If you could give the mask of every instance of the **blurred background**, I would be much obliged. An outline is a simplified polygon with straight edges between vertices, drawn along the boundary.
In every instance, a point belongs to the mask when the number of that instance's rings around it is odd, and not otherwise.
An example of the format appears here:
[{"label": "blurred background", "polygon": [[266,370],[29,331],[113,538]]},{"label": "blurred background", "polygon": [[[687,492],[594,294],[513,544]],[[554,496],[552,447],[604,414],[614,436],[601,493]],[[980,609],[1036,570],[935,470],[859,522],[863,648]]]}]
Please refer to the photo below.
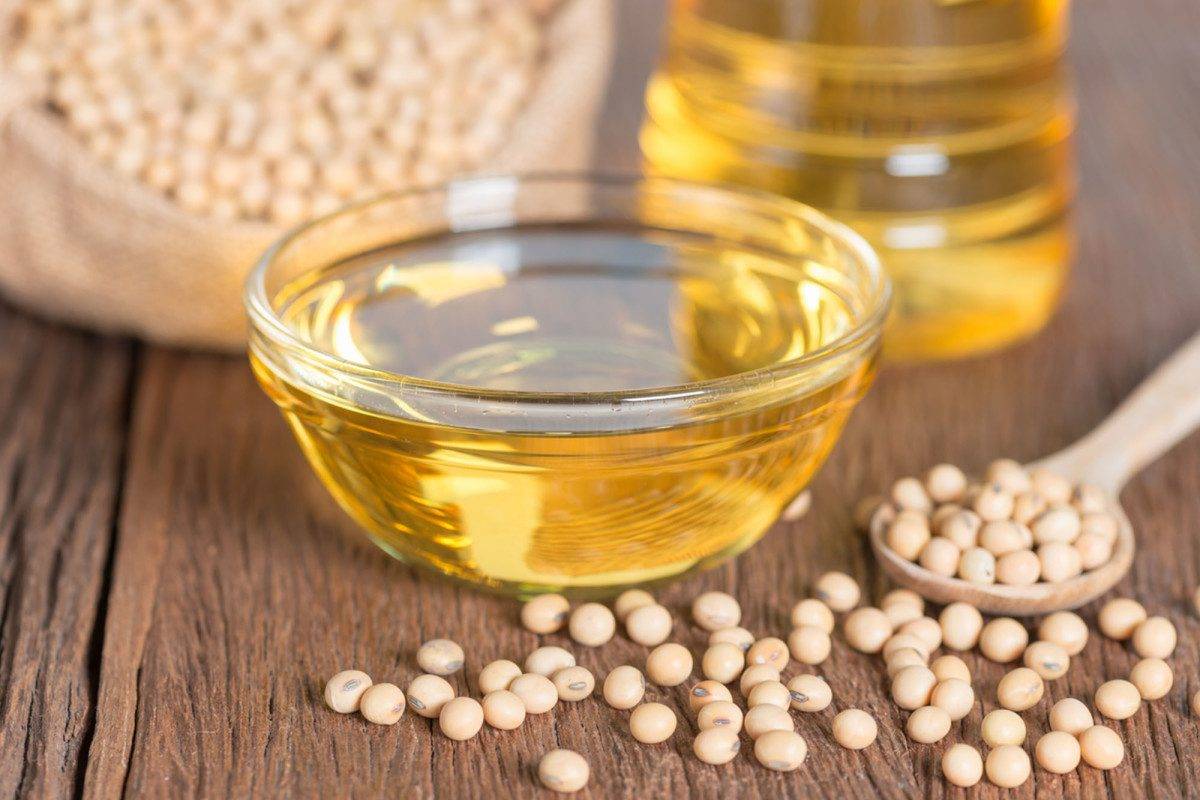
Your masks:
[{"label": "blurred background", "polygon": [[956,357],[994,349],[1032,334],[1046,323],[1061,297],[1072,253],[1074,95],[1066,60],[1069,0],[682,0],[653,4],[599,0],[446,0],[232,3],[117,0],[21,0],[0,11],[4,136],[0,159],[9,189],[0,201],[0,287],[18,303],[58,318],[197,348],[239,349],[245,338],[239,299],[241,279],[260,252],[283,230],[356,200],[475,172],[623,169],[764,189],[812,204],[856,228],[879,250],[898,288],[887,351],[896,358]]}]

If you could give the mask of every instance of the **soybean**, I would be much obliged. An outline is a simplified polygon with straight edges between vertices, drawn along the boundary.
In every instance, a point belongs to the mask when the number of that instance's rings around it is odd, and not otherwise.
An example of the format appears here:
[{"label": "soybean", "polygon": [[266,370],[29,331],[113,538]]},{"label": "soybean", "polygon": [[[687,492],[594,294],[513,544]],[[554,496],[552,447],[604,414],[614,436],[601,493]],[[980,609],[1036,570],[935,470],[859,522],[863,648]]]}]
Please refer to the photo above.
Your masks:
[{"label": "soybean", "polygon": [[1068,733],[1060,731],[1050,731],[1039,739],[1035,747],[1035,755],[1039,765],[1048,771],[1057,774],[1064,774],[1075,770],[1081,760],[1081,746],[1076,737]]},{"label": "soybean", "polygon": [[365,672],[354,670],[345,670],[339,672],[329,679],[324,689],[324,699],[327,706],[338,713],[348,714],[358,710],[363,694],[372,686],[372,680]]},{"label": "soybean", "polygon": [[878,733],[878,726],[876,722],[869,714],[859,709],[848,709],[839,713],[833,720],[832,729],[835,740],[845,748],[855,750],[864,749],[874,742]]},{"label": "soybean", "polygon": [[692,711],[696,712],[711,703],[720,702],[732,702],[732,696],[728,688],[719,682],[712,680],[705,680],[696,684],[689,692],[689,705]]},{"label": "soybean", "polygon": [[785,710],[789,707],[792,698],[789,689],[779,681],[765,681],[756,685],[747,697],[747,704],[752,708],[759,705],[774,705]]},{"label": "soybean", "polygon": [[727,684],[735,680],[741,675],[746,663],[745,655],[737,646],[727,643],[719,643],[708,648],[702,657],[701,664],[701,671],[706,678]]},{"label": "soybean", "polygon": [[409,705],[420,715],[427,718],[433,718],[438,717],[443,707],[456,696],[452,686],[442,677],[430,674],[423,674],[414,679],[409,685],[407,694]]},{"label": "soybean", "polygon": [[733,731],[720,728],[713,728],[699,732],[693,742],[693,751],[697,758],[705,763],[713,765],[721,765],[729,762],[737,755],[741,743],[737,733]]},{"label": "soybean", "polygon": [[1084,649],[1089,637],[1089,629],[1085,622],[1075,613],[1068,611],[1059,611],[1051,614],[1043,619],[1038,629],[1038,635],[1039,639],[1052,642],[1059,645],[1071,656],[1076,655]]},{"label": "soybean", "polygon": [[979,649],[986,658],[997,663],[1009,663],[1020,657],[1024,651],[1028,642],[1028,634],[1024,627],[1014,619],[1003,617],[989,621],[982,629],[979,640]]},{"label": "soybean", "polygon": [[865,653],[878,653],[893,632],[891,620],[881,610],[871,607],[858,608],[848,615],[843,625],[843,632],[848,643],[855,649]]},{"label": "soybean", "polygon": [[791,622],[794,627],[798,627],[807,625],[816,627],[824,631],[828,634],[834,631],[834,616],[832,610],[820,600],[809,598],[798,602],[793,608],[791,614]]},{"label": "soybean", "polygon": [[833,571],[825,573],[819,578],[814,586],[814,594],[832,610],[842,612],[849,611],[858,605],[861,594],[858,584],[850,576],[840,572]]},{"label": "soybean", "polygon": [[557,594],[544,594],[527,601],[522,607],[520,616],[523,625],[532,632],[542,634],[552,633],[561,629],[568,617],[570,605],[566,598]]},{"label": "soybean", "polygon": [[522,701],[528,713],[533,714],[539,714],[548,712],[556,705],[559,699],[558,690],[554,683],[548,677],[534,673],[526,673],[513,680],[509,687],[509,691],[518,696]]},{"label": "soybean", "polygon": [[1143,700],[1156,700],[1165,696],[1170,690],[1173,683],[1173,673],[1170,666],[1163,659],[1153,658],[1146,658],[1135,664],[1130,673],[1129,680],[1137,688]]},{"label": "soybean", "polygon": [[912,711],[929,704],[933,690],[937,683],[934,673],[925,666],[911,666],[900,670],[892,680],[891,687],[893,700],[903,709]]},{"label": "soybean", "polygon": [[589,647],[597,647],[606,643],[612,638],[615,632],[616,620],[611,610],[601,604],[592,602],[581,605],[571,613],[568,624],[569,634],[574,641]]},{"label": "soybean", "polygon": [[929,666],[940,683],[950,679],[959,679],[969,684],[971,680],[971,674],[965,662],[959,657],[952,655],[943,655],[934,660]]},{"label": "soybean", "polygon": [[1052,730],[1064,732],[1076,737],[1094,724],[1092,714],[1085,704],[1074,698],[1066,698],[1055,703],[1050,712],[1049,723]]},{"label": "soybean", "polygon": [[544,646],[535,649],[527,656],[524,666],[525,672],[548,677],[558,671],[576,665],[576,660],[573,654],[563,648],[556,646]]},{"label": "soybean", "polygon": [[924,706],[914,711],[906,722],[906,731],[909,737],[914,741],[922,743],[931,743],[939,741],[948,733],[951,725],[951,719],[945,710],[934,706]]},{"label": "soybean", "polygon": [[605,679],[602,692],[605,700],[611,707],[624,710],[630,709],[640,703],[645,693],[646,683],[643,674],[634,667],[627,665],[617,667],[608,673]]},{"label": "soybean", "polygon": [[979,751],[967,744],[959,743],[953,745],[945,751],[942,757],[941,764],[943,774],[949,782],[956,786],[963,787],[970,787],[976,785],[981,779],[983,772],[983,761]]},{"label": "soybean", "polygon": [[1134,630],[1131,637],[1131,642],[1136,653],[1144,658],[1152,658],[1165,659],[1173,653],[1177,642],[1177,635],[1175,627],[1167,618],[1160,616],[1153,616],[1142,621]]},{"label": "soybean", "polygon": [[542,784],[552,791],[570,793],[578,791],[587,784],[590,774],[590,768],[586,760],[579,753],[564,749],[555,749],[544,755],[540,760],[538,766],[538,776]]},{"label": "soybean", "polygon": [[681,684],[691,675],[693,668],[693,658],[690,652],[683,646],[676,643],[666,643],[657,647],[647,656],[646,667],[646,674],[653,683],[661,686],[672,687]]},{"label": "soybean", "polygon": [[710,634],[707,642],[709,646],[722,643],[733,644],[743,651],[747,651],[755,642],[755,636],[747,629],[737,626],[716,630]]},{"label": "soybean", "polygon": [[1116,720],[1124,720],[1134,715],[1140,707],[1142,701],[1142,697],[1137,687],[1131,682],[1120,679],[1116,679],[1105,682],[1095,691],[1094,703],[1096,708],[1103,716]]},{"label": "soybean", "polygon": [[474,737],[479,732],[484,720],[484,714],[481,704],[475,699],[468,697],[457,697],[444,704],[439,714],[439,726],[444,735],[456,741],[464,741]]},{"label": "soybean", "polygon": [[972,649],[978,641],[983,625],[982,616],[978,610],[964,602],[954,602],[944,608],[939,618],[945,646],[951,650],[963,651]]},{"label": "soybean", "polygon": [[1027,729],[1023,719],[1013,711],[1006,709],[997,709],[990,712],[983,718],[981,726],[981,735],[985,743],[990,747],[998,747],[1004,745],[1020,745],[1024,743]]},{"label": "soybean", "polygon": [[639,589],[630,589],[621,593],[614,602],[613,610],[617,620],[624,623],[631,612],[638,608],[656,604],[656,600],[649,592]]},{"label": "soybean", "polygon": [[359,704],[359,710],[363,717],[372,723],[384,725],[393,725],[402,717],[406,707],[406,699],[402,690],[396,685],[389,683],[372,684],[361,696]]},{"label": "soybean", "polygon": [[791,699],[791,707],[797,710],[807,712],[819,712],[828,707],[832,701],[832,691],[825,679],[819,676],[807,674],[802,674],[791,679],[787,685]]},{"label": "soybean", "polygon": [[778,670],[782,670],[787,666],[789,659],[789,651],[788,644],[776,637],[765,637],[755,642],[745,653],[745,664],[750,665],[766,665]]},{"label": "soybean", "polygon": [[1124,745],[1117,733],[1106,727],[1097,724],[1080,733],[1079,738],[1082,759],[1091,766],[1103,770],[1113,769],[1120,764],[1124,756]]},{"label": "soybean", "polygon": [[426,673],[443,676],[452,674],[462,669],[465,658],[462,648],[455,642],[445,639],[435,639],[426,642],[419,648],[416,654],[416,660],[420,668]]},{"label": "soybean", "polygon": [[1021,785],[1029,778],[1031,771],[1031,766],[1029,757],[1021,747],[1014,745],[1001,745],[988,753],[985,763],[985,767],[988,778],[993,784],[1003,788],[1014,788]]},{"label": "soybean", "polygon": [[635,608],[627,616],[625,620],[626,632],[630,639],[640,644],[652,647],[663,643],[670,635],[673,625],[673,621],[669,610],[655,603]]},{"label": "soybean", "polygon": [[974,691],[969,682],[956,678],[951,678],[937,683],[931,695],[930,703],[946,712],[952,722],[962,719],[969,714],[974,704],[975,698]]},{"label": "soybean", "polygon": [[551,679],[556,689],[559,699],[570,702],[577,702],[591,695],[595,686],[595,679],[591,672],[582,666],[572,666],[556,671]]},{"label": "soybean", "polygon": [[693,620],[701,627],[708,631],[713,631],[737,625],[741,617],[740,605],[733,597],[723,592],[711,591],[698,596],[692,603],[692,612]]},{"label": "soybean", "polygon": [[1033,670],[1025,667],[1020,667],[1006,674],[1000,681],[997,687],[997,700],[1003,708],[1014,711],[1024,711],[1036,705],[1041,699],[1044,693],[1044,682],[1040,675]]},{"label": "soybean", "polygon": [[797,770],[805,760],[808,748],[804,739],[793,731],[770,731],[755,740],[754,749],[755,757],[762,766],[775,771],[785,772]]},{"label": "soybean", "polygon": [[819,627],[811,625],[803,625],[796,628],[788,635],[788,646],[792,657],[804,664],[813,665],[821,664],[829,657],[832,647],[832,640],[828,632]]},{"label": "soybean", "polygon": [[653,744],[660,743],[668,739],[675,732],[677,725],[677,719],[675,713],[665,705],[658,703],[645,703],[634,708],[629,720],[630,733],[637,741],[647,744]]},{"label": "soybean", "polygon": [[1131,599],[1120,598],[1108,601],[1101,609],[1098,618],[1098,622],[1101,632],[1109,638],[1121,641],[1129,639],[1140,624],[1147,619],[1147,613],[1142,605]]},{"label": "soybean", "polygon": [[697,715],[697,725],[700,730],[707,730],[711,728],[722,728],[733,731],[740,731],[743,723],[744,714],[738,706],[729,701],[715,701],[702,707]]},{"label": "soybean", "polygon": [[1046,641],[1037,641],[1027,647],[1023,656],[1024,665],[1036,671],[1043,679],[1052,680],[1061,677],[1069,670],[1070,658],[1063,647],[1055,643]]},{"label": "soybean", "polygon": [[763,704],[750,708],[744,718],[744,730],[750,738],[755,739],[769,731],[778,730],[794,731],[794,724],[789,713],[775,705]]},{"label": "soybean", "polygon": [[502,659],[491,662],[480,671],[478,678],[479,691],[486,695],[494,692],[507,689],[512,680],[522,674],[522,668],[512,661]]},{"label": "soybean", "polygon": [[753,665],[743,671],[739,680],[739,690],[743,696],[748,696],[754,687],[764,681],[779,681],[781,676],[780,671],[768,665]]},{"label": "soybean", "polygon": [[518,728],[525,721],[526,711],[523,701],[513,692],[503,689],[490,692],[483,697],[482,706],[486,723],[492,727],[501,730],[512,730]]}]

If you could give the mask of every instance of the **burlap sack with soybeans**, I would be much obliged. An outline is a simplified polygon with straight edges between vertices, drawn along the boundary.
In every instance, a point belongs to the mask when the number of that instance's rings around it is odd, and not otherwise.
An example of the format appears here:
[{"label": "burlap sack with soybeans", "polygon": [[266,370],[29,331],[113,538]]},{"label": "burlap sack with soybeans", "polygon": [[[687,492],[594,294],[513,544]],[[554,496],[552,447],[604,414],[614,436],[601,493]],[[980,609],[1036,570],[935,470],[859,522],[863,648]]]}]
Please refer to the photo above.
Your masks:
[{"label": "burlap sack with soybeans", "polygon": [[[0,73],[0,292],[13,302],[51,318],[110,332],[133,334],[155,342],[206,349],[240,350],[247,336],[241,298],[244,277],[264,250],[282,231],[267,222],[223,221],[191,215],[156,190],[112,171],[68,131],[59,115],[40,101],[33,104],[11,74]],[[563,0],[542,23],[541,55],[532,88],[498,151],[481,166],[488,172],[570,171],[587,169],[591,154],[594,122],[604,95],[611,48],[612,26],[609,0]],[[0,23],[16,3],[0,0]]]}]

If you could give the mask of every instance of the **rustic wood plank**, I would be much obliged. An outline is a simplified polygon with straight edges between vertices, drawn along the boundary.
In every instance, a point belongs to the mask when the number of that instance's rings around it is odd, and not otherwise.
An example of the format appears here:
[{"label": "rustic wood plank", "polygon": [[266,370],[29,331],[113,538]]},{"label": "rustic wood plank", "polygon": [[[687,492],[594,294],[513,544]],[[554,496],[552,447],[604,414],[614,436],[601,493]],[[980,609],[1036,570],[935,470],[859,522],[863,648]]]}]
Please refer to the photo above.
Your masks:
[{"label": "rustic wood plank", "polygon": [[96,685],[93,664],[99,642],[95,633],[112,536],[125,430],[125,413],[131,357],[129,345],[33,320],[5,306],[0,312],[0,514],[0,796],[63,797],[73,795],[92,731]]},{"label": "rustic wood plank", "polygon": [[[797,775],[772,775],[741,758],[726,768],[707,767],[690,758],[690,722],[662,747],[636,746],[622,730],[626,715],[593,701],[555,710],[508,734],[487,730],[470,743],[453,744],[411,715],[389,730],[329,713],[318,699],[321,679],[349,664],[404,685],[416,673],[411,652],[423,638],[449,635],[468,646],[470,668],[459,689],[473,690],[477,667],[494,657],[520,658],[540,640],[517,627],[513,604],[458,589],[389,561],[361,541],[311,477],[279,418],[252,384],[242,361],[150,350],[140,373],[102,662],[98,721],[85,794],[207,796],[537,796],[530,768],[539,753],[558,744],[589,754],[595,777],[584,797],[952,797],[936,772],[941,746],[910,747],[902,735],[904,716],[885,698],[882,665],[836,642],[833,659],[821,668],[835,688],[836,708],[796,720],[812,751]],[[849,532],[848,508],[859,495],[941,458],[976,467],[1000,452],[1025,460],[1058,448],[1093,427],[1155,364],[1200,326],[1200,229],[1200,146],[1194,97],[1200,57],[1180,3],[1156,0],[1135,11],[1116,0],[1098,0],[1079,10],[1075,50],[1082,88],[1080,266],[1063,310],[1044,334],[1001,355],[956,363],[887,369],[815,485],[816,505],[808,520],[778,528],[738,561],[665,590],[663,600],[680,611],[676,637],[698,649],[703,638],[684,621],[683,603],[702,588],[725,588],[741,597],[749,628],[782,633],[787,609],[826,568],[851,570],[876,597],[886,588],[863,539]],[[1192,437],[1132,484],[1124,500],[1141,534],[1139,559],[1119,591],[1137,596],[1180,626],[1176,689],[1118,727],[1130,748],[1127,764],[1107,775],[1086,769],[1061,778],[1041,772],[1016,792],[982,786],[972,797],[1186,797],[1200,781],[1191,753],[1199,744],[1186,696],[1200,686],[1200,623],[1186,606],[1189,589],[1200,583],[1199,437]],[[1124,674],[1133,661],[1126,647],[1094,640],[1029,719],[1032,738],[1041,733],[1048,704],[1066,695],[1087,697],[1102,680]],[[827,735],[833,711],[853,704],[881,719],[880,743],[862,754],[843,751]],[[950,739],[978,743],[978,725],[1004,669],[972,656],[983,705],[957,726]],[[581,662],[601,673],[620,663],[641,663],[645,650],[621,639],[599,651],[581,651]],[[652,20],[626,14],[620,28],[637,49],[657,39]],[[636,103],[637,70],[624,61],[612,102]],[[605,163],[630,164],[632,140],[611,138]],[[682,708],[682,691],[653,692]],[[637,117],[626,105],[614,121]]]}]

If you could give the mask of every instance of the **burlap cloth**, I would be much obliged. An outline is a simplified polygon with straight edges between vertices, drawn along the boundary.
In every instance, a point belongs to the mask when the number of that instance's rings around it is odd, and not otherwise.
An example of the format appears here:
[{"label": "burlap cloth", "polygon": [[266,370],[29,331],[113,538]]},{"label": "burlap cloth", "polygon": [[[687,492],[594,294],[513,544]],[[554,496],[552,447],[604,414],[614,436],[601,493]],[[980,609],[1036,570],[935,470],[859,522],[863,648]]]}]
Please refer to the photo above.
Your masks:
[{"label": "burlap cloth", "polygon": [[[134,334],[156,342],[230,351],[245,346],[245,324],[241,301],[243,279],[259,255],[282,231],[266,223],[229,223],[191,216],[151,189],[109,171],[46,109],[24,102],[19,88],[0,74],[0,291],[14,302],[50,317],[109,331]],[[611,50],[612,32],[609,0],[568,0],[548,24],[545,59],[531,95],[500,152],[486,166],[488,171],[578,170],[586,168],[590,158],[595,116],[603,98]]]}]

